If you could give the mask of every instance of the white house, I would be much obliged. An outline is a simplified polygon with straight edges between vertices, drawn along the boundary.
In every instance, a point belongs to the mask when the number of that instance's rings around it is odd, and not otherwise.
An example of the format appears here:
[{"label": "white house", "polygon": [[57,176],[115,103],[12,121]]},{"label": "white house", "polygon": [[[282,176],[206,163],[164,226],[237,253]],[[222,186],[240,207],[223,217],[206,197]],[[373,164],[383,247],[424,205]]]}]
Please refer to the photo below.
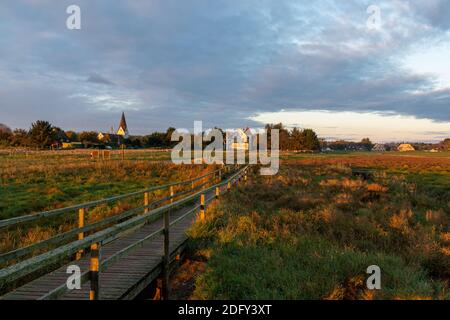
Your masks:
[{"label": "white house", "polygon": [[[227,133],[227,146],[228,146],[233,150],[247,150],[249,149],[247,131],[248,133],[248,129],[236,129],[238,130],[228,131]],[[229,131],[230,133],[229,135],[228,133]]]}]

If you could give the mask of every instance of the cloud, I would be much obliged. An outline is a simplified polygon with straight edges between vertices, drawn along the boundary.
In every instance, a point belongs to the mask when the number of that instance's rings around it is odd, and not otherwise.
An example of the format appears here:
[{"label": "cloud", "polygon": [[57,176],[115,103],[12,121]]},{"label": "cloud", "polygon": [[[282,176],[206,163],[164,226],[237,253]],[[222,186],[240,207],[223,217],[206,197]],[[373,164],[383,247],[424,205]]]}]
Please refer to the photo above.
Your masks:
[{"label": "cloud", "polygon": [[100,84],[109,85],[114,85],[114,83],[113,82],[109,80],[104,77],[97,74],[93,74],[89,76],[86,81],[88,82]]},{"label": "cloud", "polygon": [[[281,1],[256,0],[178,1],[174,0],[132,1],[77,1],[82,11],[82,30],[73,31],[65,29],[66,9],[70,1],[32,1],[19,0],[12,3],[0,4],[0,21],[15,21],[0,24],[0,73],[2,101],[0,107],[0,119],[11,126],[26,126],[37,117],[51,119],[75,129],[108,128],[117,121],[124,109],[133,133],[144,133],[169,126],[190,127],[194,120],[203,120],[206,126],[231,127],[261,125],[251,117],[264,112],[277,112],[281,110],[317,110],[391,113],[445,122],[450,120],[450,93],[441,80],[449,73],[426,72],[410,66],[426,66],[425,57],[417,53],[450,43],[448,2],[435,0],[425,2],[377,1],[381,9],[382,27],[379,31],[369,31],[366,27],[368,1]],[[437,69],[430,64],[426,71]]]},{"label": "cloud", "polygon": [[425,2],[419,1],[413,1],[411,4],[412,8],[417,16],[433,27],[443,30],[450,30],[450,3],[445,0],[429,0]]}]

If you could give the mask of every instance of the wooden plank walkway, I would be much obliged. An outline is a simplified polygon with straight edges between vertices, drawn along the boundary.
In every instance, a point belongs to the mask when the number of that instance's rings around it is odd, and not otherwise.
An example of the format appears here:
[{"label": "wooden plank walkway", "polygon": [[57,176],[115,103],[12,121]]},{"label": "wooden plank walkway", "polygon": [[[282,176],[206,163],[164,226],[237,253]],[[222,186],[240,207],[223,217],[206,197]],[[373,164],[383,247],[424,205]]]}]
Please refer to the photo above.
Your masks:
[{"label": "wooden plank walkway", "polygon": [[[104,272],[100,272],[99,282],[100,286],[100,299],[132,299],[137,295],[160,274],[163,255],[163,236],[160,235],[116,262]],[[58,287],[66,283],[67,279],[70,275],[66,273],[67,267],[71,265],[78,265],[82,273],[89,270],[89,255],[87,255],[37,279],[10,292],[0,298],[8,300],[31,300],[38,299]],[[101,260],[107,259],[119,251],[151,234],[163,226],[163,218],[151,223],[146,224],[123,236],[101,247]],[[187,239],[185,232],[192,223],[197,213],[192,213],[175,225],[170,227],[170,252],[175,255]],[[70,290],[61,297],[65,300],[89,300],[90,281],[82,285],[81,290]],[[199,204],[197,203],[173,211],[170,215],[170,221],[177,219]],[[209,199],[214,196],[214,192],[210,191],[204,195]]]}]

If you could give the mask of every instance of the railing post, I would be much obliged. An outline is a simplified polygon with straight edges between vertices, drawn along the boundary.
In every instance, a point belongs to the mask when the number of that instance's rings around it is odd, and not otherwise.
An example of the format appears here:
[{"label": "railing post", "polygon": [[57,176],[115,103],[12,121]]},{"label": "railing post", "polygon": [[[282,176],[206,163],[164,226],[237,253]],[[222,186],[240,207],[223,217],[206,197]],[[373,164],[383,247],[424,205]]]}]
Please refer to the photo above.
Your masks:
[{"label": "railing post", "polygon": [[203,221],[205,220],[205,195],[203,192],[200,197],[200,220]]},{"label": "railing post", "polygon": [[155,297],[154,295],[153,300],[161,300],[162,283],[162,279],[158,278],[157,280],[156,278],[156,288]]},{"label": "railing post", "polygon": [[89,299],[92,300],[99,300],[99,286],[100,252],[100,245],[99,243],[95,243],[91,245],[90,271],[90,290]]},{"label": "railing post", "polygon": [[168,300],[169,298],[169,273],[170,253],[169,246],[170,242],[169,241],[170,215],[170,211],[169,210],[164,212],[164,246],[163,267],[162,292],[162,296],[164,300]]},{"label": "railing post", "polygon": [[[80,208],[78,211],[78,228],[83,228],[85,225],[85,208]],[[81,249],[76,253],[76,260],[80,260],[85,250]],[[78,232],[78,240],[80,240],[84,239],[84,232],[80,232],[79,234]]]},{"label": "railing post", "polygon": [[244,182],[247,183],[247,178],[248,180],[247,175],[247,171],[245,171],[244,174]]},{"label": "railing post", "polygon": [[215,190],[215,198],[218,199],[219,199],[220,193],[220,188],[218,185]]},{"label": "railing post", "polygon": [[149,211],[149,207],[148,209],[149,203],[149,192],[145,192],[144,195],[144,207],[145,205],[144,213],[148,213]]}]

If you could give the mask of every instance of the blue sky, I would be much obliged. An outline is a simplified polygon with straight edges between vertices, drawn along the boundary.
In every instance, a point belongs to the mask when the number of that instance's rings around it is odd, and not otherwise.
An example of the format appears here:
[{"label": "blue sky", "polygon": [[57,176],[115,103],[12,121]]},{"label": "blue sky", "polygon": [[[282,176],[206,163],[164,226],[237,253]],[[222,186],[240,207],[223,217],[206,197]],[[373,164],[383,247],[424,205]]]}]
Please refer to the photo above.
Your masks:
[{"label": "blue sky", "polygon": [[[194,120],[204,120],[204,127],[230,127],[259,126],[263,123],[282,121],[290,126],[313,127],[322,137],[357,139],[367,135],[376,141],[407,140],[437,141],[450,136],[450,2],[443,0],[414,1],[398,0],[380,1],[188,0],[81,1],[17,0],[0,2],[0,122],[10,126],[27,128],[33,120],[46,119],[66,129],[108,131],[111,126],[117,127],[121,112],[125,110],[131,133],[142,134],[172,126],[191,128]],[[66,25],[66,8],[73,3],[81,7],[81,30],[67,30]],[[375,31],[365,25],[369,15],[366,10],[371,4],[380,7],[380,25]]]}]

